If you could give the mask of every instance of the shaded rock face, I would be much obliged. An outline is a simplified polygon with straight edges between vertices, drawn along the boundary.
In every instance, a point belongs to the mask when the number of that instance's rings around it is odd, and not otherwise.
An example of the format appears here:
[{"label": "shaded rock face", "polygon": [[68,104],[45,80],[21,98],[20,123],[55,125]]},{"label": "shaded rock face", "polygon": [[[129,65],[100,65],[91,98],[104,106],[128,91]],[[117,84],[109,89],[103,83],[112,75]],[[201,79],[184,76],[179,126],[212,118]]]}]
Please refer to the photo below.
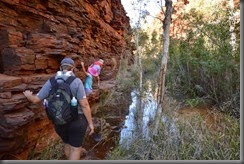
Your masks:
[{"label": "shaded rock face", "polygon": [[[22,93],[24,90],[29,89],[37,93],[45,82],[58,70],[60,61],[65,57],[72,57],[75,61],[76,67],[75,74],[84,81],[85,75],[81,70],[80,61],[84,61],[86,67],[91,64],[96,60],[100,58],[104,59],[104,64],[100,78],[103,82],[104,86],[108,86],[105,80],[113,80],[119,67],[120,60],[132,55],[131,50],[131,43],[129,19],[126,14],[120,0],[15,0],[1,0],[0,3],[0,103],[0,159],[27,159],[33,149],[37,153],[58,138],[53,129],[52,125],[48,119],[41,103],[36,105],[28,102]],[[95,104],[100,99],[99,95],[103,88],[94,87],[94,94],[88,99],[91,104]],[[104,87],[107,91],[108,88]],[[113,88],[114,85],[109,88]]]}]

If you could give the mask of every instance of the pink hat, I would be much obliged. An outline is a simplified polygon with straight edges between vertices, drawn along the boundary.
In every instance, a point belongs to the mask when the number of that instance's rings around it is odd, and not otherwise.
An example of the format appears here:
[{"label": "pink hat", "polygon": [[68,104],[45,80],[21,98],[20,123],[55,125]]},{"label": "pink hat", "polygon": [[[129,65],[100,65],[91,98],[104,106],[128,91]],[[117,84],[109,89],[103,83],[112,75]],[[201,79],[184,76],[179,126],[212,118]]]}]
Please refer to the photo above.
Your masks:
[{"label": "pink hat", "polygon": [[96,77],[97,75],[98,77],[98,72],[96,68],[90,66],[89,68],[88,66],[88,71],[91,75]]}]

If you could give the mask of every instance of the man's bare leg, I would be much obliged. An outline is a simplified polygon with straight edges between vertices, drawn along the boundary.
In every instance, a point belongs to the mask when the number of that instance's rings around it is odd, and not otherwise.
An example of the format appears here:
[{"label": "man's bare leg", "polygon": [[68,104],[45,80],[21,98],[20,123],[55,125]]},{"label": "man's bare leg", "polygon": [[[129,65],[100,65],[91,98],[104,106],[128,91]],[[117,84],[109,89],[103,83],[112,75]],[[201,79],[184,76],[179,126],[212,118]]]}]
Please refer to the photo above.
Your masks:
[{"label": "man's bare leg", "polygon": [[65,144],[64,147],[64,152],[67,160],[69,158],[70,154],[70,145],[69,144]]},{"label": "man's bare leg", "polygon": [[69,146],[69,150],[70,150],[68,159],[71,160],[80,160],[81,153],[82,147],[74,147],[70,145]]}]

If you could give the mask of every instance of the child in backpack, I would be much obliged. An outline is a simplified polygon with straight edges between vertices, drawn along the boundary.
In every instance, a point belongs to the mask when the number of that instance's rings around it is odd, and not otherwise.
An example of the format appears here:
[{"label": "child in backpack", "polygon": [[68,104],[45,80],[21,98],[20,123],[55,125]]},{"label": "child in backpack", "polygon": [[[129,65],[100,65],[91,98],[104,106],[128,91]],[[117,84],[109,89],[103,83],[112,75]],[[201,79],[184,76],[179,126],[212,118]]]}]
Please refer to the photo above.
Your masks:
[{"label": "child in backpack", "polygon": [[84,62],[81,62],[81,64],[82,68],[86,75],[86,77],[84,83],[85,92],[87,96],[92,92],[92,86],[93,80],[93,76],[96,77],[98,76],[98,72],[96,68],[90,67],[89,66],[87,70],[89,71],[86,71],[85,69]]}]

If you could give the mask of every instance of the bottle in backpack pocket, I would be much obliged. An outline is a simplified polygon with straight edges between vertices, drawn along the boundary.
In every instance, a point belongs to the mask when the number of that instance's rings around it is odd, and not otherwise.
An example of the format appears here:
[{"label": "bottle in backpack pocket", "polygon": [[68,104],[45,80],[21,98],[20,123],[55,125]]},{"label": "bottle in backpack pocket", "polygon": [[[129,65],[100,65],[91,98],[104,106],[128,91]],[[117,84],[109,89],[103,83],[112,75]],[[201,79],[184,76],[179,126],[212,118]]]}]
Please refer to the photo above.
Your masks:
[{"label": "bottle in backpack pocket", "polygon": [[71,100],[71,111],[74,118],[77,118],[78,114],[78,102],[76,98],[74,96]]},{"label": "bottle in backpack pocket", "polygon": [[45,106],[43,107],[48,108],[48,102],[45,98],[43,101],[43,104]]},{"label": "bottle in backpack pocket", "polygon": [[77,106],[77,100],[74,96],[71,100],[71,106]]}]

